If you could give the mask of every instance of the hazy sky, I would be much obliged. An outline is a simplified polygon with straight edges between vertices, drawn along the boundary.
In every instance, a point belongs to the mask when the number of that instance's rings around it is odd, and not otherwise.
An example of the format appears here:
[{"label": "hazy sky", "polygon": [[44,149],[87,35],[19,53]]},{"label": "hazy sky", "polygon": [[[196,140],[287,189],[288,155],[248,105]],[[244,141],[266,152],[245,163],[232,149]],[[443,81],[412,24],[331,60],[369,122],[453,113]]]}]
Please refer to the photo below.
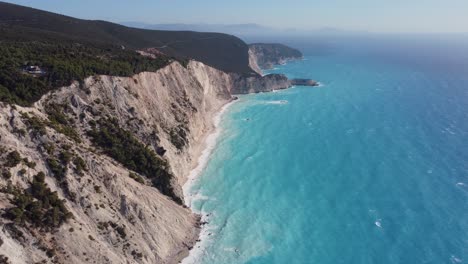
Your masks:
[{"label": "hazy sky", "polygon": [[80,18],[110,20],[115,22],[134,21],[157,24],[182,23],[232,24],[247,23],[254,23],[279,28],[314,29],[325,27],[332,27],[349,30],[361,30],[379,32],[468,32],[468,0],[234,0],[228,1],[214,0],[67,0],[8,0],[8,2],[34,7]]}]

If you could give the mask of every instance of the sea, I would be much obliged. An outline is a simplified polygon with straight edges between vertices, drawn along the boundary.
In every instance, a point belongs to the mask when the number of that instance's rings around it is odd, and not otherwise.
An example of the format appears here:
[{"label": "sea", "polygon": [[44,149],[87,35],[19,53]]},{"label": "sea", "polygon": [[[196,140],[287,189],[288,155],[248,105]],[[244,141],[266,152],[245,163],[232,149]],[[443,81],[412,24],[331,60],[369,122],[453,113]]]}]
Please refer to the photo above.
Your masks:
[{"label": "sea", "polygon": [[183,263],[218,264],[371,264],[468,263],[468,36],[436,35],[368,35],[353,36],[283,39],[284,43],[300,49],[304,54],[304,59],[277,66],[265,73],[282,73],[291,78],[311,78],[320,82],[320,87],[295,87],[286,90],[240,96],[238,101],[228,106],[218,118],[216,132],[210,138],[204,159],[185,191],[189,205],[203,216],[204,223],[201,240]]}]

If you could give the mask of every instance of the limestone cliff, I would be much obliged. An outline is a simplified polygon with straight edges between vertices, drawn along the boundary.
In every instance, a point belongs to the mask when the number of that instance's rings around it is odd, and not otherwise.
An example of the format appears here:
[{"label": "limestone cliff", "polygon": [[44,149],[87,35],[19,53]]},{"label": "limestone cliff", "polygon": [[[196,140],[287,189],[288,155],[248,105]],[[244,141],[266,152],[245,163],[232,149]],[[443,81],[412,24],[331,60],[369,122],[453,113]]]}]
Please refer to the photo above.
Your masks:
[{"label": "limestone cliff", "polygon": [[[264,92],[291,87],[291,83],[285,75],[275,74],[264,76],[254,73],[226,73],[196,61],[190,61],[185,67],[175,61],[155,72],[145,72],[129,77],[97,75],[46,94],[30,108],[0,103],[0,216],[0,261],[15,263],[140,263],[177,263],[185,256],[198,239],[200,219],[183,204],[182,186],[202,151],[205,138],[213,128],[212,117],[236,94]],[[256,70],[258,53],[251,51],[249,55]]]},{"label": "limestone cliff", "polygon": [[301,59],[303,56],[301,52],[290,47],[280,44],[257,43],[257,44],[249,44],[249,64],[252,69],[262,77],[252,75],[248,76],[236,74],[231,74],[232,77],[236,85],[234,85],[234,92],[240,94],[258,92],[266,92],[274,90],[284,89],[293,86],[318,86],[318,82],[311,79],[288,79],[284,74],[272,74],[264,75],[262,69],[270,69],[275,65],[283,64],[289,61]]},{"label": "limestone cliff", "polygon": [[263,72],[261,68],[258,63],[259,63],[259,60],[260,54],[256,53],[253,48],[249,47],[249,52],[248,50],[249,58],[249,65],[252,70],[261,75],[263,75]]},{"label": "limestone cliff", "polygon": [[257,43],[249,45],[249,59],[250,67],[258,73],[262,74],[261,69],[271,69],[275,65],[283,64],[291,60],[301,59],[303,57],[302,53],[298,50],[292,48],[282,44]]},{"label": "limestone cliff", "polygon": [[[148,178],[113,158],[89,136],[91,130],[110,122],[158,155],[157,160],[166,161],[168,174],[175,175],[170,182],[176,197],[183,199],[180,186],[185,182],[190,169],[195,166],[196,158],[201,151],[205,137],[212,127],[212,116],[225,104],[230,101],[233,82],[230,75],[192,60],[186,68],[176,62],[156,72],[146,72],[130,77],[96,76],[87,78],[82,84],[77,83],[47,94],[32,107],[26,108],[0,103],[0,137],[2,173],[0,199],[2,214],[13,213],[10,209],[18,204],[22,190],[31,188],[33,194],[41,172],[45,173],[45,182],[40,184],[56,191],[58,198],[64,199],[65,205],[72,217],[54,228],[45,227],[43,223],[36,223],[27,215],[16,216],[16,220],[6,217],[0,218],[0,254],[2,258],[7,257],[11,263],[34,263],[43,261],[50,263],[176,263],[186,256],[198,237],[200,219],[187,208],[155,187]],[[44,213],[30,208],[23,208],[25,213]]]},{"label": "limestone cliff", "polygon": [[263,76],[256,75],[254,76],[246,76],[235,74],[230,74],[233,82],[232,91],[233,94],[242,94],[264,92],[269,92],[275,90],[285,89],[290,87],[291,83],[285,75],[281,74],[271,74]]}]

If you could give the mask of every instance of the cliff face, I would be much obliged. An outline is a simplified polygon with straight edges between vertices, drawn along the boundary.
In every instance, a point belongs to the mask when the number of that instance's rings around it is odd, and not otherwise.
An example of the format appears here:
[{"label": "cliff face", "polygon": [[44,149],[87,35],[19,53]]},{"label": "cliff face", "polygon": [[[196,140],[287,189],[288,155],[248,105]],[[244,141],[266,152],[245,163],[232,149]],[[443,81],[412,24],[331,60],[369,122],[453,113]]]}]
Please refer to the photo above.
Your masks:
[{"label": "cliff face", "polygon": [[182,187],[202,151],[205,139],[213,127],[212,118],[236,94],[264,92],[291,87],[291,82],[283,75],[275,74],[263,76],[255,74],[226,73],[195,61],[190,61],[186,67],[174,62],[155,72],[144,72],[131,77],[95,76],[46,94],[30,108],[0,103],[0,261],[7,257],[11,263],[128,263],[177,263],[186,256],[199,237],[200,218],[183,205]]},{"label": "cliff face", "polygon": [[[111,123],[134,138],[148,149],[159,154],[157,158],[168,163],[167,170],[172,174],[171,185],[176,196],[182,198],[181,187],[202,148],[204,139],[212,127],[212,116],[231,99],[232,76],[198,62],[192,62],[185,68],[176,62],[154,73],[145,72],[131,77],[96,76],[87,78],[83,84],[76,83],[46,95],[32,107],[24,108],[0,103],[0,138],[2,170],[0,204],[4,214],[12,213],[11,208],[18,206],[19,192],[31,188],[34,195],[40,171],[45,174],[45,184],[62,200],[73,217],[54,228],[49,228],[42,223],[36,223],[27,215],[0,218],[0,255],[7,256],[12,263],[33,263],[42,261],[64,263],[176,263],[185,256],[198,238],[199,220],[188,208],[177,203],[153,185],[146,176],[129,169],[129,165],[110,157],[110,152],[95,143],[90,136],[90,131],[99,126]],[[29,214],[42,213],[26,207],[20,209]],[[15,150],[19,155],[19,159],[10,160]],[[49,109],[60,109],[56,113]]]},{"label": "cliff face", "polygon": [[261,69],[271,69],[275,65],[279,65],[291,60],[301,59],[303,56],[300,51],[281,44],[275,44],[258,43],[254,44],[249,44],[249,62],[252,69],[261,74]]},{"label": "cliff face", "polygon": [[236,94],[244,94],[262,92],[270,92],[274,90],[277,90],[289,88],[291,84],[287,77],[282,74],[271,74],[263,76],[249,76],[249,77],[233,74],[231,75],[233,82],[231,93]]},{"label": "cliff face", "polygon": [[273,74],[263,75],[262,69],[271,69],[274,65],[283,64],[289,61],[304,58],[301,52],[297,50],[281,44],[272,44],[258,43],[258,44],[249,44],[249,64],[252,69],[262,77],[252,75],[248,76],[236,74],[231,74],[235,83],[234,88],[234,93],[241,94],[259,92],[268,92],[274,90],[284,89],[293,86],[318,86],[318,82],[311,79],[288,79],[285,75],[279,74]]},{"label": "cliff face", "polygon": [[261,75],[263,75],[263,72],[261,68],[258,63],[261,56],[260,53],[256,53],[252,47],[250,45],[249,47],[249,52],[248,50],[249,58],[249,65],[252,70]]},{"label": "cliff face", "polygon": [[[186,67],[175,61],[155,72],[143,72],[132,77],[94,76],[46,94],[31,107],[21,107],[0,103],[0,225],[0,259],[7,257],[11,263],[34,263],[44,261],[50,263],[176,263],[186,256],[198,238],[201,219],[184,206],[182,188],[204,147],[204,140],[213,127],[212,118],[231,99],[231,95],[270,91],[290,87],[291,83],[286,76],[277,74],[262,76],[255,73],[226,73],[196,61],[190,61]],[[252,65],[257,65],[259,54],[254,48],[249,53]],[[262,66],[267,57],[260,54]]]}]

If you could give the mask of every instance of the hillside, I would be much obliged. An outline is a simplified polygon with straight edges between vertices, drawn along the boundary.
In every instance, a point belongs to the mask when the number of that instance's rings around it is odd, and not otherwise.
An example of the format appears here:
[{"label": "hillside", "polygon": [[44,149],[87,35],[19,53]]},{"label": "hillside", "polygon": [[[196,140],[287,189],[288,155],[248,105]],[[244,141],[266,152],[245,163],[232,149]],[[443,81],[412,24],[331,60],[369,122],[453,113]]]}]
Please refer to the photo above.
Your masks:
[{"label": "hillside", "polygon": [[[254,60],[258,65],[259,68],[264,69],[271,69],[275,65],[284,64],[286,61],[300,59],[304,56],[299,50],[292,48],[282,44],[259,43],[249,44],[249,50],[250,54],[255,56]],[[250,66],[254,69],[258,67],[254,67]],[[252,58],[251,60],[251,66],[252,64]],[[257,73],[259,71],[256,69]]]},{"label": "hillside", "polygon": [[[19,34],[13,37],[28,40],[41,40],[45,39],[70,40],[82,43],[99,44],[111,44],[133,49],[157,48],[169,56],[180,58],[190,58],[227,72],[233,72],[250,73],[251,71],[248,66],[247,45],[237,37],[225,34],[213,33],[204,33],[184,31],[160,31],[131,28],[109,22],[101,21],[83,20],[26,7],[0,2],[0,27],[14,28]],[[9,35],[1,34],[0,40],[8,39]]]},{"label": "hillside", "polygon": [[[118,76],[130,76],[145,71],[155,71],[167,65],[175,59],[185,65],[190,58],[226,72],[244,75],[256,75],[249,66],[248,47],[244,42],[236,37],[224,34],[181,31],[161,31],[137,29],[103,21],[83,20],[26,7],[0,2],[0,100],[26,106],[36,101],[45,93],[56,88],[69,85],[76,80],[81,81],[88,76],[99,74]],[[29,65],[37,65],[44,69],[42,74],[30,75],[24,73],[24,68]]]}]

